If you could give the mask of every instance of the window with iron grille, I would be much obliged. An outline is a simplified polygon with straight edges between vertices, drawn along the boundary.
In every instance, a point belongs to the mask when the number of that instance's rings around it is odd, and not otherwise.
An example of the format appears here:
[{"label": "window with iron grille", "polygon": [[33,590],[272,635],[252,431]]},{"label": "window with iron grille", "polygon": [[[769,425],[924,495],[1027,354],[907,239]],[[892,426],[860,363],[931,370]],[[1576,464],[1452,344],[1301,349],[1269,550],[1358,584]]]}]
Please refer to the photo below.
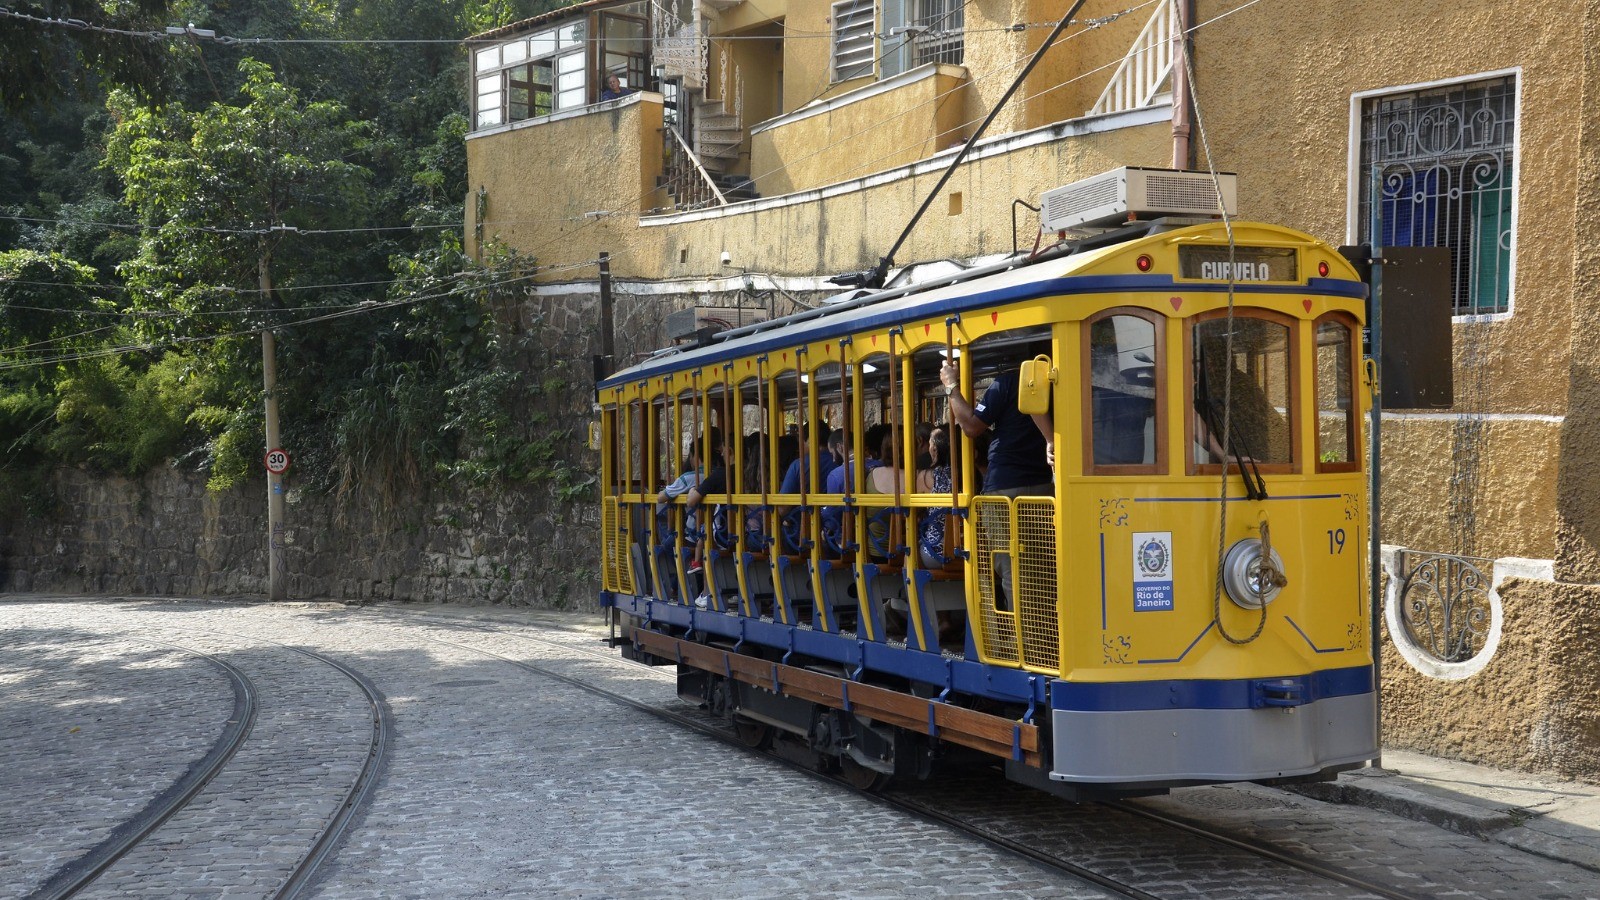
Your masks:
[{"label": "window with iron grille", "polygon": [[912,40],[912,67],[933,63],[961,65],[964,57],[964,0],[907,0],[915,8],[912,25],[915,30]]},{"label": "window with iron grille", "polygon": [[931,63],[961,65],[964,60],[964,0],[887,0],[882,8],[884,37],[880,56],[878,78],[885,79],[900,74],[912,68]]},{"label": "window with iron grille", "polygon": [[[1354,175],[1360,241],[1388,246],[1444,246],[1452,251],[1453,309],[1458,316],[1509,312],[1513,246],[1512,204],[1515,188],[1516,75],[1363,97],[1359,109],[1361,142],[1358,168]],[[1380,234],[1373,239],[1374,201]]]},{"label": "window with iron grille", "polygon": [[833,31],[831,69],[833,83],[872,74],[875,50],[875,8],[873,0],[846,0],[832,5]]}]

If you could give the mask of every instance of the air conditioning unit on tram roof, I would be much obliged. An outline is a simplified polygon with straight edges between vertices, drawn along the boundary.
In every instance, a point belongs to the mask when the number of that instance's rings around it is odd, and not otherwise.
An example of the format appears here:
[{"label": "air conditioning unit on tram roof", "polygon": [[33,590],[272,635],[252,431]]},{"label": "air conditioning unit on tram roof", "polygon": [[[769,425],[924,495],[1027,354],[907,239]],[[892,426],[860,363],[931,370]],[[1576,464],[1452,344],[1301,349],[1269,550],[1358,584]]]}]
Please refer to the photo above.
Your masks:
[{"label": "air conditioning unit on tram roof", "polygon": [[1166,216],[1219,216],[1225,208],[1228,215],[1236,215],[1236,174],[1219,172],[1215,182],[1209,172],[1125,166],[1046,192],[1040,196],[1041,229],[1045,231],[1083,231],[1120,226],[1134,220],[1145,220]]},{"label": "air conditioning unit on tram roof", "polygon": [[667,338],[674,341],[686,340],[703,334],[714,334],[764,321],[768,317],[765,309],[754,307],[734,307],[694,306],[669,313],[665,319],[664,328]]}]

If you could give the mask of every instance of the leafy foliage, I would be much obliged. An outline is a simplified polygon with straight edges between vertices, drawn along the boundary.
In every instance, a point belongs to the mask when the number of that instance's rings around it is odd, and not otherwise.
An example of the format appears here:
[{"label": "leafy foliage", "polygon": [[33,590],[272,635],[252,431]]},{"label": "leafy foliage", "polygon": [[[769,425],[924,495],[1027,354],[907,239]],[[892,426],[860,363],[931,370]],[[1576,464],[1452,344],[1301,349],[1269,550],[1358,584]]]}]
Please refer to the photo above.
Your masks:
[{"label": "leafy foliage", "polygon": [[[142,31],[184,21],[234,37],[354,39],[379,43],[247,44],[181,40],[120,43],[103,34],[0,18],[0,52],[37,44],[40,53],[0,55],[0,325],[0,510],[47,511],[42,473],[62,463],[133,475],[164,462],[201,469],[219,491],[259,476],[262,445],[260,328],[276,332],[285,443],[295,450],[297,485],[398,508],[423,485],[443,479],[482,485],[543,484],[567,500],[588,491],[592,478],[562,457],[573,436],[541,417],[541,396],[567,389],[556,360],[553,379],[528,377],[537,328],[509,313],[528,262],[507,255],[479,265],[461,254],[459,231],[465,194],[465,54],[456,43],[381,43],[414,38],[459,38],[560,5],[546,0],[260,0],[247,4],[144,0],[108,5],[82,0],[52,0],[50,13]],[[36,16],[46,4],[23,2],[8,7]]]}]

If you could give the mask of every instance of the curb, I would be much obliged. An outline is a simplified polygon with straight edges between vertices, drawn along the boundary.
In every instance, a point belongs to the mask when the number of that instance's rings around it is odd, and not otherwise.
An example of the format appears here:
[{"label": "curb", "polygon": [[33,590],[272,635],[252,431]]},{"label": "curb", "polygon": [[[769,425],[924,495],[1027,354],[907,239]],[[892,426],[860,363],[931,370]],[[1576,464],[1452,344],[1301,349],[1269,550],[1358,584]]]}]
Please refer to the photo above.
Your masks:
[{"label": "curb", "polygon": [[1406,785],[1395,773],[1379,769],[1369,769],[1360,775],[1332,782],[1286,786],[1294,793],[1327,802],[1371,808],[1440,827],[1454,832],[1487,840],[1497,832],[1518,825],[1527,814],[1514,814],[1512,810],[1486,808],[1438,796]]}]

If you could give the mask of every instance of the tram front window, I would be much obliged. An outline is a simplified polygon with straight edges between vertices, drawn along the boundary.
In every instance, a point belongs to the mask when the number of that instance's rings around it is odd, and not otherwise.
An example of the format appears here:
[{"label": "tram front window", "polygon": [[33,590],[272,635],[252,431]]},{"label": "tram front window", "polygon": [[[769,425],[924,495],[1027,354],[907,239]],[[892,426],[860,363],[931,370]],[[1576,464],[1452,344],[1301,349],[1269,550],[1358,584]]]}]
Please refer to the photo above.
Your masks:
[{"label": "tram front window", "polygon": [[1292,461],[1290,328],[1285,324],[1245,315],[1232,318],[1231,349],[1228,318],[1213,318],[1197,324],[1194,330],[1196,397],[1201,429],[1210,431],[1208,439],[1195,440],[1196,463],[1221,463],[1214,450],[1221,443],[1225,417],[1232,454],[1266,464],[1286,464]]},{"label": "tram front window", "polygon": [[1157,464],[1157,367],[1156,328],[1152,322],[1130,315],[1112,315],[1089,325],[1088,382],[1090,387],[1092,460],[1095,466],[1151,465]]},{"label": "tram front window", "polygon": [[1354,359],[1352,329],[1340,321],[1323,321],[1317,325],[1315,333],[1316,360],[1314,377],[1316,386],[1318,455],[1319,468],[1328,469],[1356,462],[1353,387]]}]

